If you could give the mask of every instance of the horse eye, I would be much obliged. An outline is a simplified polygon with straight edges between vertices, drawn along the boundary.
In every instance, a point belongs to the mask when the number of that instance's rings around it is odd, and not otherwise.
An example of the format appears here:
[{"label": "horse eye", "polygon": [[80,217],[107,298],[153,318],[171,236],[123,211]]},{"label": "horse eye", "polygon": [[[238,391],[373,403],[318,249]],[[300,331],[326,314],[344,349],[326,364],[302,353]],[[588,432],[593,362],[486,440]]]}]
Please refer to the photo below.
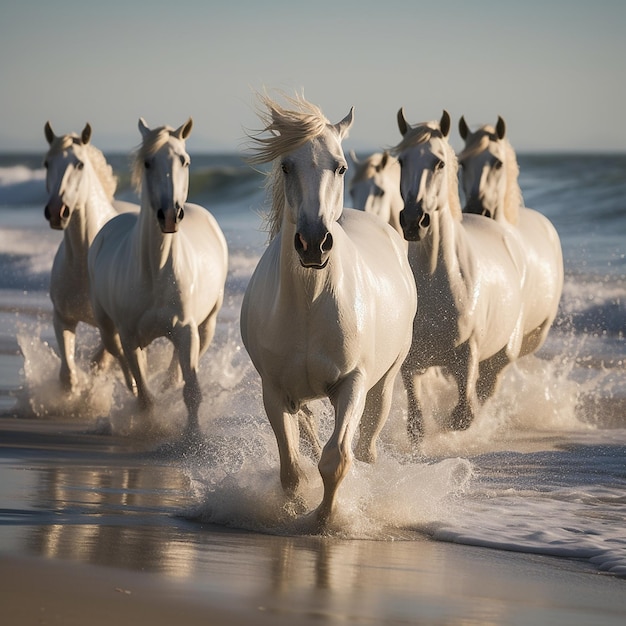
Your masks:
[{"label": "horse eye", "polygon": [[444,168],[445,164],[446,163],[442,160],[438,160],[437,164],[436,162],[435,168],[436,170],[440,170]]},{"label": "horse eye", "polygon": [[181,155],[180,158],[181,164],[183,167],[187,167],[189,164],[188,160],[187,159],[184,155]]},{"label": "horse eye", "polygon": [[76,165],[76,167],[78,170],[82,170],[84,167],[84,163],[82,161],[78,161]]},{"label": "horse eye", "polygon": [[379,189],[376,189],[375,194],[376,197],[383,197],[385,194],[385,190],[381,188],[377,188]]},{"label": "horse eye", "polygon": [[348,168],[344,165],[340,165],[337,169],[336,171],[338,175],[342,176],[346,173],[347,169]]},{"label": "horse eye", "polygon": [[503,165],[503,163],[501,160],[497,159],[496,159],[494,163],[494,168],[497,170],[501,169]]},{"label": "horse eye", "polygon": [[281,166],[282,172],[286,174],[290,173],[289,172],[289,170],[286,164],[284,163],[282,163]]}]

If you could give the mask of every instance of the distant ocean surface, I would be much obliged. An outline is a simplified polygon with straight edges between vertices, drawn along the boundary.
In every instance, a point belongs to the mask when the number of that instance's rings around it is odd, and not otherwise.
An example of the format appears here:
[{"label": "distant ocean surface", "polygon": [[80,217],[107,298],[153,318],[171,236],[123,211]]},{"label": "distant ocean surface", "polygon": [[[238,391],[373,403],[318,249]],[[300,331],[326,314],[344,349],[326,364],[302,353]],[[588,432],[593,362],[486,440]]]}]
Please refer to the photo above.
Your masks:
[{"label": "distant ocean surface", "polygon": [[[547,215],[560,235],[565,259],[565,284],[559,315],[542,351],[509,367],[499,393],[484,406],[474,425],[464,433],[444,433],[438,429],[438,417],[449,403],[444,380],[433,380],[431,410],[422,457],[411,457],[405,435],[406,400],[399,384],[390,418],[381,438],[381,461],[373,468],[357,463],[340,490],[340,509],[345,517],[343,536],[410,540],[414,533],[445,541],[574,559],[592,570],[626,578],[626,178],[626,155],[519,155],[520,181],[526,205]],[[242,295],[266,242],[260,216],[265,206],[264,178],[234,154],[192,155],[189,200],[209,208],[223,228],[230,247],[230,267],[225,308],[219,317],[217,338],[200,365],[205,397],[200,421],[210,443],[201,458],[181,459],[200,504],[195,514],[207,522],[278,534],[291,533],[272,509],[278,482],[278,463],[275,443],[262,407],[259,382],[240,341],[238,319]],[[50,230],[42,214],[46,199],[42,155],[0,154],[0,410],[5,414],[44,418],[73,411],[60,405],[54,392],[58,367],[47,292],[51,262],[62,235]],[[92,407],[84,419],[122,424],[132,403],[118,380],[108,382],[101,396],[91,390],[86,397]],[[117,199],[135,201],[126,156],[108,156],[119,178]],[[163,398],[170,419],[184,420],[179,393]],[[78,340],[84,364],[96,332],[85,328]],[[328,406],[320,402],[316,409],[327,432],[330,427]]]}]

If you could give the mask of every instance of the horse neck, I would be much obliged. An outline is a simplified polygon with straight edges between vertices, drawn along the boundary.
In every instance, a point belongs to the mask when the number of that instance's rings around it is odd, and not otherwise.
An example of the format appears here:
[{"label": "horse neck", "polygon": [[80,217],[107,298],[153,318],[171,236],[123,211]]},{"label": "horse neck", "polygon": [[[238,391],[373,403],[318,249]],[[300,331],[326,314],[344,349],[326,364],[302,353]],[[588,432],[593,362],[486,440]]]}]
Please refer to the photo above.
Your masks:
[{"label": "horse neck", "polygon": [[142,194],[140,211],[137,225],[136,250],[138,261],[142,274],[154,275],[160,273],[162,270],[175,255],[177,250],[180,233],[163,233],[158,223],[146,194]]},{"label": "horse neck", "polygon": [[454,274],[458,265],[456,240],[460,236],[461,222],[454,217],[447,203],[432,214],[430,229],[427,236],[421,241],[409,244],[409,260],[413,268],[423,275],[433,275],[442,271]]},{"label": "horse neck", "polygon": [[69,223],[64,232],[65,249],[74,256],[86,257],[88,249],[96,235],[107,221],[117,213],[108,198],[100,182],[94,172],[90,169],[86,174],[92,178],[82,183],[88,185],[89,192],[84,206],[75,208]]}]

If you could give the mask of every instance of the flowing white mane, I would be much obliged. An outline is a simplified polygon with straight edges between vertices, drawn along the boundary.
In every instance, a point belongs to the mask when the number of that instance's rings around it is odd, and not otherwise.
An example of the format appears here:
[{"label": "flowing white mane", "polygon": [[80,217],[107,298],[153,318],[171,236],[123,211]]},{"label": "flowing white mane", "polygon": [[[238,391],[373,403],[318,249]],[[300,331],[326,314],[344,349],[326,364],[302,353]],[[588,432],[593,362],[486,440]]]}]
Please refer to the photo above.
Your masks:
[{"label": "flowing white mane", "polygon": [[504,157],[503,162],[505,170],[505,176],[506,184],[504,196],[504,216],[509,223],[514,224],[518,223],[519,210],[524,204],[522,193],[518,182],[519,172],[519,167],[514,149],[507,138],[499,139],[495,128],[490,125],[485,125],[467,136],[467,144],[458,157],[460,161],[473,157],[488,150],[490,143],[497,142],[501,144],[504,149]]},{"label": "flowing white mane", "polygon": [[272,204],[265,221],[271,240],[280,230],[285,203],[285,199],[280,176],[281,169],[277,159],[281,156],[298,148],[307,142],[323,133],[331,124],[318,107],[299,96],[293,97],[283,96],[294,109],[285,109],[268,96],[258,94],[259,103],[265,108],[259,108],[257,113],[264,126],[260,132],[248,133],[252,153],[247,159],[250,164],[260,164],[276,161],[268,175],[266,184]]},{"label": "flowing white mane", "polygon": [[462,210],[458,190],[458,161],[455,152],[441,132],[437,122],[430,122],[416,125],[408,128],[400,143],[391,150],[391,154],[396,156],[406,149],[429,141],[433,138],[441,138],[446,154],[446,168],[448,188],[448,201],[451,212],[455,219],[462,220]]},{"label": "flowing white mane", "polygon": [[82,145],[97,176],[105,192],[106,196],[109,201],[113,199],[117,184],[117,177],[114,175],[112,167],[108,164],[102,152],[91,143],[83,144],[81,138],[74,133],[56,136],[51,144],[47,154],[49,156],[53,156],[62,152],[68,149],[74,144]]}]

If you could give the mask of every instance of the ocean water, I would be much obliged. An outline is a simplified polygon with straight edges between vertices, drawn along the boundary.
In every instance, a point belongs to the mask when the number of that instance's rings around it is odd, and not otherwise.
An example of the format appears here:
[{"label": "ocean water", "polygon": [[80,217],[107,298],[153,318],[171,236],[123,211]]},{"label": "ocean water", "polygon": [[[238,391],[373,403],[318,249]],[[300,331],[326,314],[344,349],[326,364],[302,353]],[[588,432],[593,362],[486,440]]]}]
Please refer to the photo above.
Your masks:
[{"label": "ocean water", "polygon": [[[344,539],[415,541],[427,536],[436,540],[568,559],[594,571],[626,578],[626,217],[626,155],[520,155],[521,184],[527,206],[540,210],[552,221],[560,234],[565,258],[565,286],[558,317],[543,350],[508,367],[499,392],[485,404],[471,429],[460,433],[442,432],[438,420],[453,403],[445,380],[433,373],[427,403],[430,409],[421,453],[411,453],[405,433],[406,400],[399,381],[390,417],[381,437],[379,462],[372,467],[356,462],[340,490],[338,514],[331,534]],[[189,199],[208,208],[217,217],[230,246],[230,263],[226,301],[219,318],[215,341],[201,362],[200,372],[205,400],[199,413],[205,441],[196,451],[175,459],[188,487],[179,512],[191,521],[281,537],[305,535],[309,530],[286,512],[279,486],[277,448],[262,406],[259,381],[239,337],[238,316],[243,292],[266,242],[261,216],[265,201],[262,175],[246,166],[237,155],[192,155]],[[79,397],[72,403],[59,396],[57,385],[58,359],[51,324],[51,307],[47,292],[51,263],[62,234],[50,230],[42,215],[46,198],[41,155],[0,155],[0,408],[1,414],[42,420],[71,419],[83,424],[104,441],[112,432],[155,446],[182,427],[185,417],[179,389],[162,392],[155,431],[146,432],[120,379],[115,373],[100,374],[96,382],[83,375]],[[166,342],[157,342],[150,349],[151,385],[157,390],[170,348]],[[119,176],[118,199],[134,200],[125,156],[112,155],[108,158]],[[93,329],[80,326],[78,363],[84,371],[98,336]],[[305,501],[313,508],[321,497],[321,481],[311,460]],[[331,411],[324,401],[313,404],[323,436],[332,428]],[[172,494],[149,505],[171,515]]]}]

